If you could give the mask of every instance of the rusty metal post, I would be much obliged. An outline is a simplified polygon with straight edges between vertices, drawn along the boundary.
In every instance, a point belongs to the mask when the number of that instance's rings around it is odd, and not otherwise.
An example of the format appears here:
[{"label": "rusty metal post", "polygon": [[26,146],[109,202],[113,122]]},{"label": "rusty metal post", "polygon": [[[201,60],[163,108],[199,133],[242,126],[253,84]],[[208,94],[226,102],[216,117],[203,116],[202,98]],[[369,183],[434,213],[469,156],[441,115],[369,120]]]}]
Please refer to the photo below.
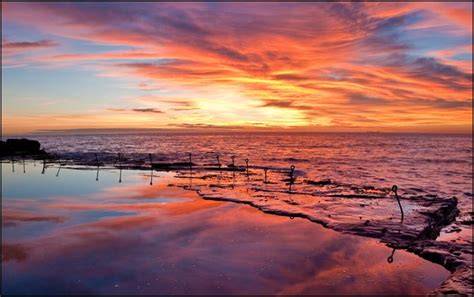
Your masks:
[{"label": "rusty metal post", "polygon": [[151,171],[150,174],[151,172],[150,177],[150,187],[153,183],[153,168],[152,159],[152,155],[150,152],[149,156],[150,164]]},{"label": "rusty metal post", "polygon": [[119,170],[119,181],[117,182],[121,183],[122,181],[122,168],[121,159],[121,155],[122,154],[118,153]]},{"label": "rusty metal post", "polygon": [[403,223],[404,219],[404,212],[401,204],[400,199],[397,192],[398,188],[396,185],[393,185],[391,190],[393,191],[397,200],[401,213],[401,223]]},{"label": "rusty metal post", "polygon": [[246,172],[248,178],[249,176],[249,168],[248,163],[249,165],[249,159],[247,158],[244,160],[246,164]]},{"label": "rusty metal post", "polygon": [[99,168],[100,166],[98,158],[97,153],[95,153],[95,159],[97,167],[96,180],[97,182],[99,179]]}]

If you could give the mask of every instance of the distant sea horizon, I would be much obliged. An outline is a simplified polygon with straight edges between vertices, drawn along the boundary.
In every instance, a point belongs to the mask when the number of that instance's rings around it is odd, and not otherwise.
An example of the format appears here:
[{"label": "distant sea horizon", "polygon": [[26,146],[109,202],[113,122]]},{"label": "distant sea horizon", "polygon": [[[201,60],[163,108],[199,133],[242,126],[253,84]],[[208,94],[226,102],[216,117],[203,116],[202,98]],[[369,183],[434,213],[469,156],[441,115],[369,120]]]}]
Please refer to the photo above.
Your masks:
[{"label": "distant sea horizon", "polygon": [[10,137],[47,136],[56,136],[93,135],[112,135],[120,134],[124,135],[137,134],[143,135],[144,134],[244,134],[248,133],[255,134],[381,134],[410,135],[426,134],[433,135],[451,135],[472,136],[472,130],[463,132],[461,131],[398,131],[372,130],[334,130],[336,131],[320,130],[316,131],[295,129],[270,129],[266,128],[248,129],[217,129],[211,128],[187,129],[141,128],[86,128],[84,129],[72,129],[50,130],[44,130],[16,133],[2,132],[2,139]]}]

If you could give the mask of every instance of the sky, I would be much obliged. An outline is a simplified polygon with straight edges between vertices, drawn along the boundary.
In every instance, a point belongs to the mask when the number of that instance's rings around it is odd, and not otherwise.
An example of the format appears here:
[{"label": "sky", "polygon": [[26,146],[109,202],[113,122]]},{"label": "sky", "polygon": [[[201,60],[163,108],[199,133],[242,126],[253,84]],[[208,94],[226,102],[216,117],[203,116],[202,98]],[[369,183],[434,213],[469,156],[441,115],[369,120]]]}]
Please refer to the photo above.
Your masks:
[{"label": "sky", "polygon": [[206,3],[202,2],[182,3],[149,2],[145,3],[2,3],[2,133],[9,134],[75,129],[156,128],[171,130],[316,131],[359,131],[472,133],[472,3],[413,2],[403,3],[351,3],[347,2],[327,3]]}]

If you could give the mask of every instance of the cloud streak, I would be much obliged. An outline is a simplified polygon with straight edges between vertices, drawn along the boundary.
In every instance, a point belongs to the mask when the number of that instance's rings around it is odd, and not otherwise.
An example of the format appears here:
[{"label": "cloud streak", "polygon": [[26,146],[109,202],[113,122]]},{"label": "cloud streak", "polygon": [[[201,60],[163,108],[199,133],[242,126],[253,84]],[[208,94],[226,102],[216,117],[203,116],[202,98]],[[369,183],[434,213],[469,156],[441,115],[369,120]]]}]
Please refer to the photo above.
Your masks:
[{"label": "cloud streak", "polygon": [[35,41],[31,42],[27,41],[15,42],[2,42],[2,48],[8,50],[26,50],[30,49],[47,48],[54,47],[58,45],[57,43],[50,40],[38,40],[40,41]]}]

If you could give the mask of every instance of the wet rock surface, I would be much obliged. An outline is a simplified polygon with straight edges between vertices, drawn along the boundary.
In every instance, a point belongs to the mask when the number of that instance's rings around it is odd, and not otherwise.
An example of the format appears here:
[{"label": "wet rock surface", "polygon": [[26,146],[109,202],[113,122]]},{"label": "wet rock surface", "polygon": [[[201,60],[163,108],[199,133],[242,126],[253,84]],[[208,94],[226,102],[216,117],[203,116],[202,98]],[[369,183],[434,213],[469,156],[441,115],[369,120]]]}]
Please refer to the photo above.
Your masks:
[{"label": "wet rock surface", "polygon": [[[416,254],[425,259],[442,265],[453,274],[432,294],[449,294],[472,295],[472,241],[463,243],[439,241],[437,239],[442,229],[453,223],[459,214],[457,197],[446,198],[433,195],[420,195],[418,191],[409,190],[401,194],[400,201],[405,214],[402,222],[400,210],[394,195],[390,188],[378,188],[340,183],[328,179],[317,181],[302,178],[286,179],[290,182],[265,183],[261,175],[236,172],[227,172],[213,173],[198,171],[181,171],[176,177],[183,179],[182,183],[171,185],[197,191],[203,199],[225,201],[250,205],[266,213],[284,216],[304,218],[340,232],[375,238],[395,249],[405,249]],[[285,180],[286,172],[280,172],[273,175],[274,180]]]},{"label": "wet rock surface", "polygon": [[[425,259],[442,265],[453,274],[432,294],[450,294],[473,295],[472,268],[472,236],[466,241],[447,241],[439,240],[440,232],[458,232],[452,223],[459,218],[458,199],[454,197],[447,198],[425,193],[422,189],[400,189],[399,197],[404,213],[403,219],[395,196],[390,187],[378,188],[366,185],[354,185],[329,179],[315,180],[300,176],[289,176],[290,170],[272,171],[268,173],[268,177],[264,177],[262,168],[252,166],[248,172],[245,167],[220,166],[192,164],[187,162],[165,163],[150,162],[145,158],[138,160],[119,158],[113,155],[101,158],[102,162],[97,162],[91,155],[81,160],[74,159],[62,160],[63,166],[85,165],[105,169],[113,168],[164,171],[175,171],[178,182],[169,185],[195,191],[204,199],[247,204],[266,213],[291,217],[301,217],[343,233],[375,238],[395,249],[405,249],[416,254]],[[473,216],[460,220],[469,226]]]}]

